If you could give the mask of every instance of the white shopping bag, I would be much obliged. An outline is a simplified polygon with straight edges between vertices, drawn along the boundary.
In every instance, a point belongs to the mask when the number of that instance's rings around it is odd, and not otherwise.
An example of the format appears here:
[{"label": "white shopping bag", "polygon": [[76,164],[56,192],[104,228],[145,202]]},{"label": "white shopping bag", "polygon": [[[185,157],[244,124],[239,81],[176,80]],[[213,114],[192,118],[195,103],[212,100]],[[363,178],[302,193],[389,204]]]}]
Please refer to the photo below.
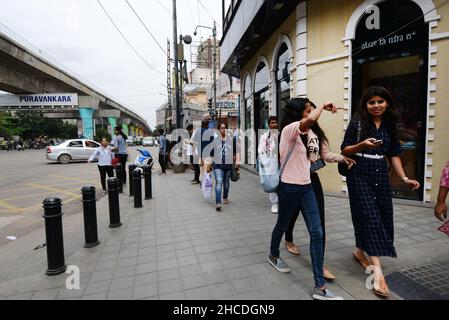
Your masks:
[{"label": "white shopping bag", "polygon": [[210,173],[205,173],[203,178],[202,185],[202,189],[203,195],[206,200],[210,200],[211,199],[212,189],[212,179]]}]

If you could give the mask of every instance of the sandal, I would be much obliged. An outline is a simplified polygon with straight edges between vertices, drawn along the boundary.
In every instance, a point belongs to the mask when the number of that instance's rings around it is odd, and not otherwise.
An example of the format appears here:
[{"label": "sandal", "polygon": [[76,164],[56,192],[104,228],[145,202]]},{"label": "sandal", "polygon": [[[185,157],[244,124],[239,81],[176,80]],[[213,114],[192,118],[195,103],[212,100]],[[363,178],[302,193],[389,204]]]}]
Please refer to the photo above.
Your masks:
[{"label": "sandal", "polygon": [[390,292],[385,280],[386,279],[383,279],[378,281],[374,280],[374,285],[373,290],[375,294],[381,297],[388,297],[390,296]]},{"label": "sandal", "polygon": [[287,242],[286,240],[286,247],[289,252],[294,255],[298,256],[300,255],[300,251],[298,247],[292,242]]},{"label": "sandal", "polygon": [[323,277],[327,280],[331,281],[336,280],[336,276],[329,271],[331,270],[327,269],[329,268],[323,267]]},{"label": "sandal", "polygon": [[359,254],[357,250],[353,251],[353,256],[356,261],[359,262],[362,267],[366,270],[371,264],[367,257],[366,257],[364,253],[363,256]]}]

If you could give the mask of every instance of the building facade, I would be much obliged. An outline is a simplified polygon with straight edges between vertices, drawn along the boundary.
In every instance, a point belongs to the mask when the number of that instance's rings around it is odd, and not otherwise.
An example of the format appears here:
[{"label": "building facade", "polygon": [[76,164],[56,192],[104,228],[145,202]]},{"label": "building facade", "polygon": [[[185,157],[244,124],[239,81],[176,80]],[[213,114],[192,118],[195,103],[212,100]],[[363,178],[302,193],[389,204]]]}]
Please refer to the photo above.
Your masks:
[{"label": "building facade", "polygon": [[[240,78],[242,91],[241,129],[266,129],[268,116],[276,115],[282,119],[285,103],[292,97],[308,97],[317,104],[332,101],[341,107],[337,116],[324,114],[319,121],[330,140],[332,151],[338,152],[348,124],[358,107],[358,103],[365,89],[373,85],[384,85],[394,94],[401,117],[399,130],[403,152],[402,159],[407,176],[422,181],[422,188],[417,192],[411,192],[403,187],[393,172],[390,177],[393,189],[394,197],[410,201],[435,202],[438,192],[440,174],[449,157],[449,142],[446,138],[446,122],[449,118],[449,110],[445,105],[449,84],[449,5],[443,0],[364,0],[316,0],[312,1],[252,0],[225,1],[229,5],[223,15],[224,34],[221,43],[221,67],[223,72]],[[322,182],[327,193],[341,195],[347,192],[345,180],[338,173],[335,166],[328,166],[322,170],[327,179]]]}]

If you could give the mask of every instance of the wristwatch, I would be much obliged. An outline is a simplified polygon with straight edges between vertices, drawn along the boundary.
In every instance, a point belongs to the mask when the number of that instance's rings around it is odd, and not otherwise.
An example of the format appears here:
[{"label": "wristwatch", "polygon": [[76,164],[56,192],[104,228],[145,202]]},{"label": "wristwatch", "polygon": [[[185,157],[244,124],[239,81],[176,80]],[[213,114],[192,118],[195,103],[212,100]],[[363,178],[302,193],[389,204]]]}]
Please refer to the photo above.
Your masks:
[{"label": "wristwatch", "polygon": [[408,177],[404,177],[403,179],[402,177],[402,183],[404,184],[410,179]]}]

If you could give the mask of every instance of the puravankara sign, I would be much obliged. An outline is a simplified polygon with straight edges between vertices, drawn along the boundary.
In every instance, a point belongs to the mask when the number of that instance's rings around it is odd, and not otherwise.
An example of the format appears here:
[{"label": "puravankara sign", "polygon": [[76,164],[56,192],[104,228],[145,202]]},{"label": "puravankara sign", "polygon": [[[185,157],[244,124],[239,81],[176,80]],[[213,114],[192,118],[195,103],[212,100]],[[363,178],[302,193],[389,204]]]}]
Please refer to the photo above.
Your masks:
[{"label": "puravankara sign", "polygon": [[78,94],[44,94],[22,95],[11,95],[7,94],[5,95],[0,95],[0,106],[7,107],[17,107],[40,106],[78,106]]}]

